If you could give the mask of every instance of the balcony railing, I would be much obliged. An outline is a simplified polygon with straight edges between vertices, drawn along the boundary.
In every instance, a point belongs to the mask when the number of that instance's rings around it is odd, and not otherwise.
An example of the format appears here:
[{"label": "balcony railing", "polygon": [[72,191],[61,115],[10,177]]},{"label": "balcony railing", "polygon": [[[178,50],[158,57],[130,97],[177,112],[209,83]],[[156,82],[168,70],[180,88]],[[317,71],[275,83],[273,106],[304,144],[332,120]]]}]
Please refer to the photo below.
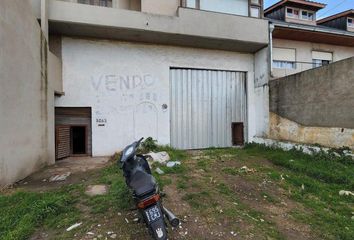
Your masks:
[{"label": "balcony railing", "polygon": [[[213,0],[180,0],[179,4],[175,5],[176,9],[173,11],[177,11],[178,7],[190,8],[200,10],[214,12],[236,15],[249,17],[262,18],[262,9],[263,0],[232,0],[234,1],[226,0],[221,0],[217,3]],[[96,6],[116,8],[122,8],[123,6],[119,6],[112,0],[71,0],[71,2],[75,3],[91,5]],[[131,7],[129,3],[128,6],[123,7],[125,9],[132,10],[136,10],[141,11],[141,6],[138,10],[137,6],[132,6]],[[67,0],[59,0],[62,1],[69,1]],[[140,5],[143,3],[140,1]]]},{"label": "balcony railing", "polygon": [[214,0],[181,0],[180,6],[186,8],[190,8],[200,10],[215,12],[236,15],[250,17],[261,18],[263,15],[263,0],[236,0],[232,1],[228,0],[218,0],[216,4]]}]

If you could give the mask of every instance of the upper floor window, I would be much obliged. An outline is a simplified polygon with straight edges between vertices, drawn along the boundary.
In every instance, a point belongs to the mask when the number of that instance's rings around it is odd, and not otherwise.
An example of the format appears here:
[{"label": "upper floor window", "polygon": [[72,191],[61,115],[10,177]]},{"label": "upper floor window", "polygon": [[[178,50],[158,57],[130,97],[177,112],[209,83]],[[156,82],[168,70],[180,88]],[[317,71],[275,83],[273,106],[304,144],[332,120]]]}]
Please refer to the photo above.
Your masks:
[{"label": "upper floor window", "polygon": [[303,10],[292,8],[287,7],[286,9],[286,13],[287,17],[292,18],[304,20],[313,21],[315,20],[315,16],[314,12],[305,10]]},{"label": "upper floor window", "polygon": [[314,59],[312,60],[313,66],[313,68],[321,67],[326,65],[330,64],[330,61],[328,60]]},{"label": "upper floor window", "polygon": [[250,15],[251,17],[260,18],[260,7],[256,6],[251,6],[250,9]]},{"label": "upper floor window", "polygon": [[112,0],[78,0],[78,3],[92,5],[101,6],[108,7],[112,7]]},{"label": "upper floor window", "polygon": [[296,69],[296,51],[295,49],[285,48],[280,48],[274,47],[273,50],[273,68],[286,69]]},{"label": "upper floor window", "polygon": [[[185,0],[185,2],[184,6],[188,7],[189,8],[194,8],[202,10],[217,12],[231,14],[246,16],[249,16],[249,0],[217,0],[219,1],[213,0]],[[258,2],[261,0],[251,0],[254,1]],[[257,14],[256,10],[253,14]],[[260,10],[258,14],[259,16],[260,14]]]},{"label": "upper floor window", "polygon": [[287,16],[293,18],[299,18],[299,11],[298,9],[288,8],[287,9]]},{"label": "upper floor window", "polygon": [[348,18],[347,23],[348,21],[348,27],[353,27],[354,29],[354,19],[352,18]]},{"label": "upper floor window", "polygon": [[313,67],[319,67],[330,64],[332,62],[333,58],[333,54],[331,52],[313,51],[312,52],[312,59]]},{"label": "upper floor window", "polygon": [[250,17],[260,18],[261,16],[261,12],[262,0],[251,0],[250,3]]},{"label": "upper floor window", "polygon": [[279,69],[296,69],[296,63],[294,62],[289,61],[285,61],[273,60],[273,67]]},{"label": "upper floor window", "polygon": [[301,10],[301,19],[304,20],[308,20],[312,21],[315,20],[314,15],[314,13],[309,11],[303,10]]}]

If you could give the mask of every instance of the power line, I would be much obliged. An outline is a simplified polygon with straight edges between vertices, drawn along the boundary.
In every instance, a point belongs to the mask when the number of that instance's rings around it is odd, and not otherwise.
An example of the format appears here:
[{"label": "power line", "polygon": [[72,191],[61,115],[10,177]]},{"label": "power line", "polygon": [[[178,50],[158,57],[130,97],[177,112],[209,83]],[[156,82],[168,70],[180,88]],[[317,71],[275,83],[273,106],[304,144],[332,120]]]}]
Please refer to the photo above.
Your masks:
[{"label": "power line", "polygon": [[347,1],[348,0],[344,0],[342,1],[338,4],[324,13],[319,16],[319,18],[325,15],[329,12],[335,9]]}]

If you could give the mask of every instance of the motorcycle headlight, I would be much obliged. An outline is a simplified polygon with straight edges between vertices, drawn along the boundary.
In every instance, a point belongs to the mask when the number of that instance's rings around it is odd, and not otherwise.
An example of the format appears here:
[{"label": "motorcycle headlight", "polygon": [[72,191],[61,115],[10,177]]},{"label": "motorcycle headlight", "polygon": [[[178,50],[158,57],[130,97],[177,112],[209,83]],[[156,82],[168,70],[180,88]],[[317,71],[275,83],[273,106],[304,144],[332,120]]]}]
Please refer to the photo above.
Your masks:
[{"label": "motorcycle headlight", "polygon": [[132,146],[130,147],[125,151],[124,155],[127,156],[128,156],[133,152],[134,148]]}]

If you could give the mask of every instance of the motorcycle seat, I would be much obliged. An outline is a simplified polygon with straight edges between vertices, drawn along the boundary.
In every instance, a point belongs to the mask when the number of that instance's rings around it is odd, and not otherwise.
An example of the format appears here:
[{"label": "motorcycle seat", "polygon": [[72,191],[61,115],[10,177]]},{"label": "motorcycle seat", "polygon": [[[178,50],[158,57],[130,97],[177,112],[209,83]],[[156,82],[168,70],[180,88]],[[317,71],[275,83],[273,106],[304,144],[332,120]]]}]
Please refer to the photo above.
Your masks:
[{"label": "motorcycle seat", "polygon": [[132,177],[129,185],[130,185],[136,196],[141,196],[146,194],[155,190],[156,186],[156,182],[154,177],[151,175],[143,171],[137,171]]}]

